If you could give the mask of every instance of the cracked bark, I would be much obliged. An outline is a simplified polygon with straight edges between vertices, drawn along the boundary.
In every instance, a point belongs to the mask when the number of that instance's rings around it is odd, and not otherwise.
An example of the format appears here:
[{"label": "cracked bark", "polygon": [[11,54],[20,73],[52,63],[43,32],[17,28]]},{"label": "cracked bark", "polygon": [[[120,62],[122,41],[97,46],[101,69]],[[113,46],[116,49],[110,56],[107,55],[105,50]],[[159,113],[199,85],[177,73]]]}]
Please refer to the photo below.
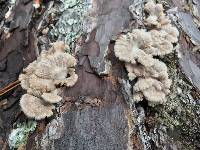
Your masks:
[{"label": "cracked bark", "polygon": [[[76,54],[78,61],[76,71],[79,77],[78,81],[72,88],[63,88],[63,104],[55,114],[53,118],[38,122],[38,127],[36,131],[30,135],[26,148],[29,149],[64,149],[81,150],[85,149],[89,150],[98,149],[117,149],[121,150],[128,149],[156,149],[156,142],[167,149],[179,149],[179,144],[178,146],[165,134],[158,134],[160,139],[154,143],[145,138],[144,126],[147,126],[147,120],[151,126],[146,129],[154,130],[154,117],[145,118],[147,108],[146,104],[141,104],[136,107],[131,96],[131,89],[127,79],[127,74],[123,63],[118,60],[113,54],[114,40],[123,30],[129,30],[130,25],[133,24],[129,10],[129,6],[134,2],[130,0],[106,0],[98,1],[94,1],[96,8],[91,17],[96,17],[98,26],[90,33],[89,40],[83,43],[81,51]],[[6,40],[0,29],[0,88],[1,88],[16,80],[23,68],[36,59],[37,41],[36,35],[39,32],[34,30],[38,25],[33,23],[33,16],[32,1],[17,0],[18,4],[15,8],[14,13],[14,19],[10,25],[11,36]],[[198,89],[199,87],[199,54],[190,51],[190,42],[186,40],[185,33],[199,43],[199,30],[194,26],[188,25],[188,19],[191,22],[190,14],[179,12],[179,21],[183,28],[180,38],[181,52],[182,56],[179,61],[182,68],[186,75]],[[14,123],[22,121],[26,121],[26,117],[21,113],[18,102],[23,92],[20,86],[0,98],[0,103],[6,100],[7,104],[2,108],[0,104],[0,149],[9,149],[6,141]],[[181,10],[183,5],[177,0],[173,0],[172,6],[177,6]],[[0,13],[0,20],[6,12],[5,10]],[[105,68],[109,61],[111,68]],[[136,27],[138,22],[134,22]],[[162,139],[167,140],[163,142]]]}]

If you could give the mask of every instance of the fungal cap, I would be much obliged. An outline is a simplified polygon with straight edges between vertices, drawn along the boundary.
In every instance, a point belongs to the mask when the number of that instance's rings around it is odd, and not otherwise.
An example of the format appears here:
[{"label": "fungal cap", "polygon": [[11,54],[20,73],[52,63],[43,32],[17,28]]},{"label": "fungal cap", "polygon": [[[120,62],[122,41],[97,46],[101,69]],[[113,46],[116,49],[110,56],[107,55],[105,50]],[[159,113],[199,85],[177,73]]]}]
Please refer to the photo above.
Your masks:
[{"label": "fungal cap", "polygon": [[28,94],[24,94],[21,98],[20,103],[21,108],[25,115],[30,118],[35,118],[36,120],[40,120],[46,118],[44,117],[49,117],[53,115],[52,109],[54,109],[54,106],[50,104],[47,104],[43,103],[43,101],[36,97]]},{"label": "fungal cap", "polygon": [[127,35],[121,35],[118,39],[115,44],[114,50],[115,52],[115,56],[117,57],[121,60],[125,62],[134,64],[136,63],[136,59],[144,54],[144,53],[141,49],[141,48],[150,46],[152,41],[151,39],[151,35],[147,32],[144,30],[134,29],[131,33],[127,33]]},{"label": "fungal cap", "polygon": [[28,117],[37,119],[38,120],[42,119],[46,117],[51,117],[49,116],[53,115],[52,109],[55,107],[51,104],[54,103],[61,102],[62,98],[58,94],[59,86],[65,85],[66,86],[73,86],[77,82],[78,78],[74,68],[76,64],[76,59],[72,55],[65,53],[66,45],[62,42],[57,42],[52,44],[52,48],[48,51],[42,51],[39,57],[34,62],[29,64],[29,66],[24,69],[24,73],[19,76],[19,80],[21,81],[22,88],[26,89],[28,93],[21,97],[20,104],[23,111]]},{"label": "fungal cap", "polygon": [[75,69],[71,68],[70,68],[68,72],[69,77],[66,78],[62,80],[63,79],[58,79],[54,80],[54,84],[57,85],[63,86],[64,85],[68,87],[70,87],[74,85],[76,84],[74,83],[76,83],[78,79],[78,75],[75,73]]},{"label": "fungal cap", "polygon": [[177,28],[172,26],[173,25],[170,24],[162,26],[162,30],[166,32],[167,34],[166,39],[172,43],[174,43],[178,42],[178,40],[179,32]]},{"label": "fungal cap", "polygon": [[24,72],[28,75],[32,74],[34,71],[37,65],[37,61],[36,60],[34,61],[27,66],[27,67],[23,69],[23,73]]},{"label": "fungal cap", "polygon": [[158,27],[162,26],[161,25],[161,22],[166,23],[166,19],[168,21],[166,16],[165,16],[163,12],[164,10],[162,4],[156,4],[152,1],[151,1],[147,3],[146,3],[144,8],[147,13],[149,13],[149,15],[145,21],[146,21],[147,25],[154,25]]},{"label": "fungal cap", "polygon": [[59,96],[55,93],[43,93],[41,97],[42,97],[44,101],[51,103],[57,103],[61,101],[62,99],[63,98]]},{"label": "fungal cap", "polygon": [[[114,50],[115,52],[115,56],[119,58],[119,60],[132,63],[133,64],[135,64],[136,63],[135,58],[136,57],[132,51],[133,47],[135,48],[133,49],[137,49],[138,48],[133,46],[137,44],[133,42],[132,39],[133,38],[131,34],[129,32],[126,37],[126,35],[121,35],[118,39],[115,44]],[[127,39],[128,36],[131,39]]]},{"label": "fungal cap", "polygon": [[39,78],[35,75],[34,74],[30,76],[29,79],[30,88],[34,89],[35,90],[39,90],[43,92],[47,92],[50,91],[55,90],[56,87],[55,86],[53,83],[53,80],[51,79],[45,79]]},{"label": "fungal cap", "polygon": [[166,94],[162,91],[158,90],[154,87],[151,87],[151,88],[144,90],[143,93],[144,97],[150,102],[152,103],[159,104],[157,103],[161,104],[166,102]]},{"label": "fungal cap", "polygon": [[171,42],[167,37],[169,37],[169,34],[163,30],[158,31],[156,30],[151,30],[150,33],[152,38],[153,44],[145,49],[144,50],[145,52],[154,56],[163,55],[165,55],[171,53],[173,50],[173,46]]},{"label": "fungal cap", "polygon": [[[134,68],[132,64],[128,63],[126,63],[125,65],[127,72],[128,70],[128,74],[129,80],[133,81],[131,80],[133,80],[137,77],[134,71]],[[136,67],[138,66],[136,65],[135,65]]]},{"label": "fungal cap", "polygon": [[142,51],[142,54],[141,52],[139,56],[138,54],[138,58],[137,61],[141,64],[146,67],[151,67],[154,63],[154,58],[150,55],[149,55]]},{"label": "fungal cap", "polygon": [[65,52],[66,49],[69,49],[69,46],[67,45],[62,41],[56,41],[58,42],[51,43],[53,50],[53,52]]},{"label": "fungal cap", "polygon": [[162,103],[166,102],[166,94],[168,94],[170,85],[171,84],[171,80],[167,79],[169,80],[162,81],[162,82],[152,78],[139,78],[137,83],[135,84],[134,89],[136,91],[136,95],[134,95],[134,97],[138,97],[137,93],[140,92],[144,95],[144,96],[149,102],[157,104],[158,103],[162,104]]},{"label": "fungal cap", "polygon": [[71,55],[67,53],[55,53],[52,55],[47,56],[47,58],[43,58],[39,63],[38,61],[38,65],[35,71],[35,73],[38,77],[42,78],[53,79],[58,80],[56,79],[64,80],[66,77],[69,71],[69,68],[74,67],[75,67],[76,63],[76,59]]},{"label": "fungal cap", "polygon": [[137,102],[142,101],[144,96],[143,95],[141,92],[137,92],[133,94],[133,100]]},{"label": "fungal cap", "polygon": [[162,85],[161,82],[158,81],[158,80],[151,78],[139,78],[137,82],[134,87],[134,90],[137,91],[143,91],[152,87],[153,86],[157,88],[159,90],[161,90],[162,86],[161,88]]},{"label": "fungal cap", "polygon": [[78,79],[78,75],[75,73],[75,69],[71,68],[70,67],[69,72],[70,77],[68,77],[65,81],[65,85],[69,87],[73,86],[74,84],[75,86],[75,82],[76,83]]},{"label": "fungal cap", "polygon": [[19,77],[20,84],[22,88],[27,90],[29,87],[28,76],[25,74],[20,74]]}]

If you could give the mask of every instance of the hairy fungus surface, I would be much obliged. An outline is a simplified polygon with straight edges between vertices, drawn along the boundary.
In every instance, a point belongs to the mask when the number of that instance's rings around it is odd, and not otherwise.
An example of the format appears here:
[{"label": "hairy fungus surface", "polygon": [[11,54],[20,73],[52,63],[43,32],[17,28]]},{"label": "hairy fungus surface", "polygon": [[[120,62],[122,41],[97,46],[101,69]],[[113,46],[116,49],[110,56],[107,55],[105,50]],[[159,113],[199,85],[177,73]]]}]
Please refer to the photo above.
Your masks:
[{"label": "hairy fungus surface", "polygon": [[43,119],[43,118],[52,116],[53,114],[52,108],[53,110],[54,108],[55,107],[51,104],[50,103],[46,104],[45,105],[44,101],[39,98],[36,97],[28,94],[24,94],[21,98],[20,103],[20,107],[21,105],[22,110],[26,115],[27,117],[31,118],[35,118],[37,120]]},{"label": "hairy fungus surface", "polygon": [[158,59],[158,56],[162,56],[171,53],[173,50],[173,43],[177,42],[179,33],[176,27],[173,27],[169,18],[165,15],[164,10],[162,4],[156,4],[151,1],[146,4],[144,9],[148,14],[147,18],[145,19],[146,25],[153,28],[149,30],[141,29],[133,29],[132,32],[122,35],[121,34],[116,41],[114,49],[116,57],[120,60],[125,62],[125,66],[128,72],[129,80],[137,79],[135,84],[133,88],[133,97],[135,101],[140,101],[144,98],[148,100],[150,105],[166,102],[166,96],[169,92],[171,81],[168,77],[167,68],[166,64],[162,62]]},{"label": "hairy fungus surface", "polygon": [[161,29],[161,31],[165,31],[167,33],[166,36],[167,40],[168,40],[173,43],[174,43],[178,41],[178,37],[179,33],[177,29],[177,28],[172,26],[171,21],[168,16],[165,15],[164,10],[162,4],[156,4],[152,1],[149,1],[145,6],[144,8],[147,13],[149,14],[145,21],[148,26],[154,26],[158,29]]},{"label": "hairy fungus surface", "polygon": [[23,89],[27,90],[27,94],[23,95],[20,101],[20,104],[23,111],[28,117],[37,119],[38,120],[42,119],[46,117],[50,117],[53,113],[52,111],[53,107],[52,103],[58,103],[63,99],[58,95],[59,91],[59,87],[63,86],[67,86],[69,87],[74,85],[78,79],[77,75],[74,68],[76,64],[76,59],[71,55],[64,52],[67,47],[63,42],[57,42],[52,44],[52,48],[47,51],[42,51],[39,57],[35,61],[31,63],[24,69],[22,74],[20,74],[19,79],[21,81],[21,85]]}]

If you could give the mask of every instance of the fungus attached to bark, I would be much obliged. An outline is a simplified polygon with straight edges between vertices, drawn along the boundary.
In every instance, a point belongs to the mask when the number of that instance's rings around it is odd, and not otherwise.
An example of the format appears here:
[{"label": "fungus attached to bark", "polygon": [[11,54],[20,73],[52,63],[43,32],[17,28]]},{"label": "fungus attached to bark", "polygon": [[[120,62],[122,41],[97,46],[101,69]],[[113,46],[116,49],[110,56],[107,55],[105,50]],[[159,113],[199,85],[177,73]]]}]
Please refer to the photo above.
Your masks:
[{"label": "fungus attached to bark", "polygon": [[165,15],[164,10],[162,4],[156,4],[152,1],[149,1],[145,6],[144,8],[147,13],[148,13],[148,17],[145,19],[146,25],[151,26],[155,26],[155,27],[164,31],[167,33],[166,38],[168,40],[173,43],[177,42],[178,40],[177,36],[178,38],[179,33],[177,29],[177,28],[172,26],[171,21],[168,16]]},{"label": "fungus attached to bark", "polygon": [[51,111],[55,108],[54,107],[53,105],[49,103],[48,104],[46,103],[45,105],[44,101],[39,98],[36,97],[28,94],[24,94],[21,98],[20,103],[21,108],[25,115],[30,118],[35,118],[37,120],[43,119],[43,118],[52,116],[53,115],[53,111]]},{"label": "fungus attached to bark", "polygon": [[[27,94],[21,98],[20,102],[23,112],[29,117],[37,119],[42,119],[51,116],[49,108],[44,105],[44,103],[51,107],[53,103],[58,103],[63,99],[57,94],[61,86],[66,86],[71,87],[77,82],[78,78],[74,68],[76,64],[76,59],[71,55],[64,52],[67,47],[63,42],[57,42],[52,44],[52,48],[47,51],[42,51],[39,57],[35,61],[31,63],[24,69],[22,74],[20,74],[19,79],[21,81],[21,85],[23,89],[27,90]],[[47,108],[47,113],[44,115],[40,114],[40,108],[37,113],[36,105],[43,109]],[[30,103],[34,103],[33,107],[32,109]],[[30,101],[25,99],[30,98]],[[30,110],[30,112],[27,111]]]},{"label": "fungus attached to bark", "polygon": [[163,13],[164,10],[162,4],[156,4],[152,1],[149,1],[147,4],[146,3],[144,8],[145,10],[149,15],[145,20],[148,26],[149,24],[150,26],[152,25],[157,27],[161,27],[163,24],[167,24],[171,22],[170,21],[168,17],[164,15],[166,14]]},{"label": "fungus attached to bark", "polygon": [[58,95],[57,96],[57,92],[52,92],[50,93],[43,93],[41,97],[42,97],[44,101],[51,103],[57,103],[61,101],[62,99],[63,98]]},{"label": "fungus attached to bark", "polygon": [[[138,96],[139,92],[141,94],[148,100],[149,100],[150,104],[154,104],[167,102],[166,101],[166,94],[170,93],[169,92],[169,89],[171,84],[171,80],[170,79],[162,80],[164,81],[160,80],[160,81],[156,79],[150,77],[148,78],[139,78],[137,82],[134,87],[134,90]],[[141,100],[143,99],[138,99],[138,101]]]},{"label": "fungus attached to bark", "polygon": [[[173,50],[173,43],[178,42],[178,36],[179,32],[176,28],[172,26],[171,22],[168,17],[164,13],[163,6],[160,4],[154,4],[153,2],[149,2],[145,5],[145,9],[149,16],[145,20],[147,25],[154,28],[149,30],[141,29],[133,29],[132,32],[126,33],[128,34],[120,35],[116,41],[114,49],[116,57],[120,60],[125,62],[126,70],[127,68],[129,80],[137,79],[136,83],[133,88],[133,97],[135,101],[140,101],[144,98],[148,100],[149,104],[153,104],[164,103],[166,100],[166,96],[169,92],[171,81],[168,77],[167,68],[166,64],[162,62],[158,59],[158,56],[162,56],[171,53]],[[153,57],[157,55],[157,58]]]},{"label": "fungus attached to bark", "polygon": [[142,49],[142,47],[149,47],[149,44],[150,46],[152,42],[151,39],[151,35],[147,32],[145,30],[135,29],[131,32],[133,33],[128,33],[125,35],[121,35],[117,41],[116,40],[115,47],[115,53],[116,57],[117,57],[122,61],[126,61],[124,62],[135,64],[139,56],[141,56],[145,53],[144,52]]}]

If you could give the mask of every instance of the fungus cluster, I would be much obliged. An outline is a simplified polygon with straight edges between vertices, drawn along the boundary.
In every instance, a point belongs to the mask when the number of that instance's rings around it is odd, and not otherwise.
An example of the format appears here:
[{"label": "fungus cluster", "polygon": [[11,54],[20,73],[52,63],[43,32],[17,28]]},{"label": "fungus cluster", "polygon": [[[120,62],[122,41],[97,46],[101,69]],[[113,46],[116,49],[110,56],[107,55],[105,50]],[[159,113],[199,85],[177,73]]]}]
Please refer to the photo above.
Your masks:
[{"label": "fungus cluster", "polygon": [[171,80],[168,77],[167,68],[166,64],[160,61],[157,57],[171,53],[173,50],[173,43],[177,42],[179,33],[176,27],[173,27],[170,20],[164,13],[162,4],[156,4],[152,2],[148,2],[145,6],[145,11],[149,14],[145,20],[147,26],[151,27],[151,30],[139,29],[133,29],[132,32],[122,35],[121,34],[116,41],[114,49],[116,57],[120,60],[125,62],[125,66],[128,72],[129,80],[135,80],[136,78],[136,83],[133,88],[133,97],[135,101],[140,101],[144,98],[148,100],[149,104],[152,105],[160,103],[164,103],[166,100],[166,96],[170,91]]},{"label": "fungus cluster", "polygon": [[71,55],[64,52],[67,47],[63,42],[55,42],[50,50],[46,51],[42,51],[40,55],[36,60],[31,63],[24,69],[22,74],[20,74],[19,79],[21,81],[21,85],[23,89],[27,90],[27,94],[23,95],[20,100],[20,105],[25,115],[31,118],[35,118],[37,120],[44,119],[42,118],[53,116],[54,103],[59,103],[62,99],[59,95],[60,89],[61,86],[65,86],[69,87],[73,86],[76,82],[78,78],[74,68],[76,64],[76,59]]}]

